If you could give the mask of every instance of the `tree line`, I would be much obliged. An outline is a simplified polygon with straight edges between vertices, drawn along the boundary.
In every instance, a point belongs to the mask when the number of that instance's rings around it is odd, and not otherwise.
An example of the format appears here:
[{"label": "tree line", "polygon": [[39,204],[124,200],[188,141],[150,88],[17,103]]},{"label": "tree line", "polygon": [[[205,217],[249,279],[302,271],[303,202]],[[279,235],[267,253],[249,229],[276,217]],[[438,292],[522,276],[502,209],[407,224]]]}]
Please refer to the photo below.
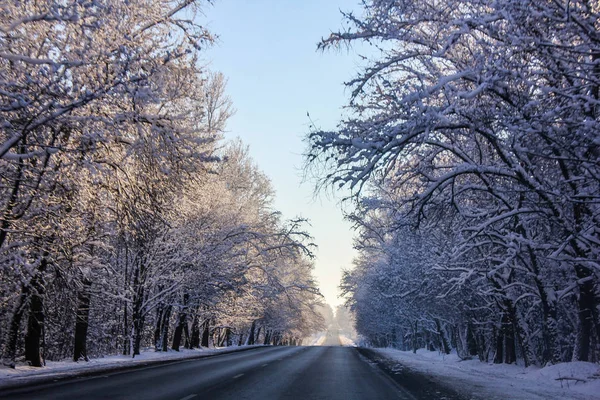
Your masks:
[{"label": "tree line", "polygon": [[306,334],[323,323],[315,308],[321,299],[312,276],[312,246],[305,220],[285,220],[273,207],[273,192],[268,179],[255,165],[242,142],[224,142],[225,123],[234,111],[225,91],[225,77],[204,67],[202,51],[214,41],[213,35],[195,21],[206,2],[191,0],[43,0],[4,1],[0,7],[0,334],[3,363],[10,365],[23,361],[35,366],[69,357],[76,361],[108,354],[138,355],[146,346],[159,350],[242,344],[299,344]]},{"label": "tree line", "polygon": [[357,229],[356,248],[360,251],[353,268],[345,272],[341,286],[355,314],[357,330],[369,344],[414,349],[424,347],[500,363],[548,364],[574,360],[600,361],[600,63],[600,34],[598,28],[600,13],[597,2],[582,0],[478,0],[420,1],[366,0],[362,15],[345,14],[347,27],[319,44],[324,50],[366,41],[375,49],[357,76],[347,84],[352,91],[345,118],[334,131],[315,130],[309,134],[308,166],[320,172],[321,184],[350,187],[355,206],[348,216]]}]

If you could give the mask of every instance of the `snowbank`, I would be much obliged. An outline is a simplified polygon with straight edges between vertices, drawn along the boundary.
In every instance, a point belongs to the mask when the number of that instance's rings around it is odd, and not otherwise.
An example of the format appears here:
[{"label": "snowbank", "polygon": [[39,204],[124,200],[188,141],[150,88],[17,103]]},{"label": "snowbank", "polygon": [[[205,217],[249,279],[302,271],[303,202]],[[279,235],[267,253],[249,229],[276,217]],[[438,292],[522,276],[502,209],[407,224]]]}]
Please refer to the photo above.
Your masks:
[{"label": "snowbank", "polygon": [[306,339],[305,340],[306,344],[309,346],[322,346],[325,342],[327,338],[326,332],[320,332],[318,333],[313,335]]},{"label": "snowbank", "polygon": [[339,339],[342,346],[355,347],[357,346],[355,342],[351,339],[346,336],[342,335],[339,335]]},{"label": "snowbank", "polygon": [[392,349],[376,349],[381,355],[398,363],[396,367],[400,369],[404,367],[427,374],[436,381],[453,388],[463,394],[476,398],[490,400],[502,400],[506,399],[517,400],[564,400],[568,399],[577,400],[585,400],[600,399],[600,365],[584,362],[564,363],[543,368],[533,367],[526,368],[516,365],[494,364],[483,363],[477,360],[460,360],[456,354],[444,355],[437,352],[432,352],[421,349],[416,354]]},{"label": "snowbank", "polygon": [[183,349],[179,352],[171,350],[167,352],[157,352],[152,349],[147,349],[135,357],[119,355],[99,358],[88,361],[74,362],[70,360],[66,361],[48,361],[45,367],[40,368],[23,365],[17,365],[15,369],[0,365],[0,388],[16,385],[39,382],[49,380],[57,380],[71,377],[108,371],[119,368],[125,368],[165,361],[174,361],[197,358],[222,353],[241,350],[261,346],[241,346],[235,347],[208,349]]}]

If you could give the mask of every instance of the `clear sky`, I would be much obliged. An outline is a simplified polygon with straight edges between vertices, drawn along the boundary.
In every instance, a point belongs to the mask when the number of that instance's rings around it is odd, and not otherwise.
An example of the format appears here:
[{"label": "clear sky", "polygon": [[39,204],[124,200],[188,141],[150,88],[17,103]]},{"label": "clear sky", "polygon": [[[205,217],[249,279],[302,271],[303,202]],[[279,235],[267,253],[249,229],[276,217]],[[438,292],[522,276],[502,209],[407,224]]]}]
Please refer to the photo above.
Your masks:
[{"label": "clear sky", "polygon": [[319,247],[315,264],[315,274],[326,301],[334,307],[343,301],[337,297],[342,268],[349,268],[354,254],[350,226],[343,218],[336,199],[322,195],[314,199],[312,182],[301,184],[303,160],[302,155],[306,150],[303,138],[309,130],[308,112],[317,126],[323,129],[334,129],[342,114],[342,107],[347,102],[348,94],[342,83],[354,77],[359,65],[358,50],[328,51],[324,53],[316,50],[319,40],[344,26],[341,11],[359,10],[359,0],[217,0],[214,5],[204,8],[206,26],[220,38],[218,44],[208,51],[207,56],[211,69],[221,71],[228,79],[228,92],[237,111],[228,124],[227,138],[239,137],[250,146],[250,153],[260,168],[269,176],[276,191],[276,207],[287,219],[299,216],[311,219],[310,231]]}]

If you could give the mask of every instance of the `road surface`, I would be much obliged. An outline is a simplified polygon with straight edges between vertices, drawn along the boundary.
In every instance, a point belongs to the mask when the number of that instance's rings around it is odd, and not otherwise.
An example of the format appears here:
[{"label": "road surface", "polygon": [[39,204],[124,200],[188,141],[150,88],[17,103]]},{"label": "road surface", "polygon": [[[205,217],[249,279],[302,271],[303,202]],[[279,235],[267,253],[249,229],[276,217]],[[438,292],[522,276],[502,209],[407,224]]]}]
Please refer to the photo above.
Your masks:
[{"label": "road surface", "polygon": [[[379,369],[364,359],[355,348],[335,346],[309,347],[265,347],[203,359],[191,360],[79,379],[26,388],[0,394],[0,398],[21,399],[156,399],[191,400],[196,399],[345,399],[415,399]],[[325,343],[340,344],[337,335],[330,335]]]}]

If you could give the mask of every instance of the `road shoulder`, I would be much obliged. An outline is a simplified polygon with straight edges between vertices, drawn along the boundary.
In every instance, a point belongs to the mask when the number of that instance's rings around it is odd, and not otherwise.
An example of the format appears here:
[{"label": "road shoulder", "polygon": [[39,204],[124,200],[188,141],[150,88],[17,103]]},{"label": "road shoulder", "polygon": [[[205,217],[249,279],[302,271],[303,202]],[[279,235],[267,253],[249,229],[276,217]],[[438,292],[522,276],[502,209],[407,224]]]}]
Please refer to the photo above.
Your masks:
[{"label": "road shoulder", "polygon": [[34,385],[36,386],[79,378],[91,377],[161,365],[165,365],[212,357],[266,347],[262,345],[255,345],[199,351],[186,351],[178,354],[174,352],[164,353],[163,357],[148,359],[142,357],[116,361],[98,359],[88,362],[82,361],[77,363],[73,362],[61,363],[63,367],[55,367],[51,368],[45,367],[35,369],[31,368],[20,371],[3,367],[0,371],[0,391],[6,391]]},{"label": "road shoulder", "polygon": [[434,380],[422,373],[413,370],[402,365],[396,361],[386,357],[375,349],[360,347],[356,349],[366,360],[380,369],[400,386],[412,394],[415,398],[424,400],[431,399],[458,400],[467,400],[471,397],[461,394],[452,388]]},{"label": "road shoulder", "polygon": [[503,364],[483,363],[478,360],[461,360],[455,354],[447,356],[436,352],[429,352],[422,349],[416,353],[387,349],[362,349],[362,353],[384,370],[394,379],[404,386],[409,386],[418,393],[421,387],[425,388],[419,398],[441,398],[426,387],[437,388],[449,393],[450,399],[501,400],[509,398],[513,400],[585,400],[598,399],[597,394],[600,390],[600,365],[580,362],[563,363],[543,368]]}]

